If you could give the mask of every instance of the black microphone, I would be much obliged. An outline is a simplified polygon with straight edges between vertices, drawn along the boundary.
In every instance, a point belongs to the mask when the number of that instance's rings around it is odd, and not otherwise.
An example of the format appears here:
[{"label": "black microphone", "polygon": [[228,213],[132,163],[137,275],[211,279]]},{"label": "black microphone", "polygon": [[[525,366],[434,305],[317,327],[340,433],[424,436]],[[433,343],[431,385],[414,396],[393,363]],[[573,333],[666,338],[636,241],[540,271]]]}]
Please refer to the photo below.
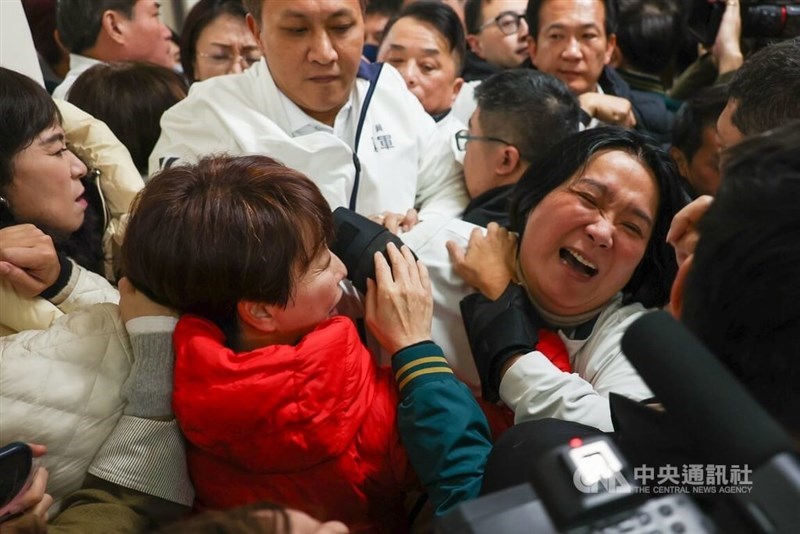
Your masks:
[{"label": "black microphone", "polygon": [[760,466],[779,453],[793,450],[793,441],[782,428],[702,343],[682,325],[665,312],[661,311],[645,315],[632,324],[622,338],[622,350],[664,406],[671,417],[676,417],[683,428],[692,433],[707,456],[722,464],[746,464]]}]

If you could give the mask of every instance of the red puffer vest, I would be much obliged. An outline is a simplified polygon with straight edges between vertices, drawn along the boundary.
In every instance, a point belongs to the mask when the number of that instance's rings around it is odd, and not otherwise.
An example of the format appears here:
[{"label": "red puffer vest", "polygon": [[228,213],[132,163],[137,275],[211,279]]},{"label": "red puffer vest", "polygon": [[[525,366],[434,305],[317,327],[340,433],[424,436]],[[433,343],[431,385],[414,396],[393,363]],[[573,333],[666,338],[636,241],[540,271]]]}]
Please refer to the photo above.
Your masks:
[{"label": "red puffer vest", "polygon": [[264,500],[303,510],[321,520],[341,520],[355,531],[401,532],[405,530],[404,493],[413,477],[396,428],[397,393],[389,369],[379,368],[360,340],[352,322],[343,316],[326,320],[294,346],[274,345],[238,354],[224,345],[224,333],[211,322],[190,315],[179,320],[174,336],[176,358],[173,400],[174,412],[187,441],[188,467],[196,490],[197,508],[227,508]]}]

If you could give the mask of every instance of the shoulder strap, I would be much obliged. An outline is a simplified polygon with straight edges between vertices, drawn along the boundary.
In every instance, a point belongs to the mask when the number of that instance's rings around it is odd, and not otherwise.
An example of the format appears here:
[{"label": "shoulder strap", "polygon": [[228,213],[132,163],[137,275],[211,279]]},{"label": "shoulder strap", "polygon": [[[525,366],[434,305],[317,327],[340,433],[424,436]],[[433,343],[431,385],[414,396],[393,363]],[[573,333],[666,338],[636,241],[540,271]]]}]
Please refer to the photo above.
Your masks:
[{"label": "shoulder strap", "polygon": [[355,174],[354,183],[350,198],[349,209],[355,211],[356,207],[356,202],[360,179],[361,166],[357,154],[364,123],[371,100],[377,85],[377,81],[383,68],[383,63],[369,63],[362,61],[358,73],[358,77],[367,78],[370,84],[361,109],[357,126],[355,137],[353,153],[353,162],[355,169]]}]

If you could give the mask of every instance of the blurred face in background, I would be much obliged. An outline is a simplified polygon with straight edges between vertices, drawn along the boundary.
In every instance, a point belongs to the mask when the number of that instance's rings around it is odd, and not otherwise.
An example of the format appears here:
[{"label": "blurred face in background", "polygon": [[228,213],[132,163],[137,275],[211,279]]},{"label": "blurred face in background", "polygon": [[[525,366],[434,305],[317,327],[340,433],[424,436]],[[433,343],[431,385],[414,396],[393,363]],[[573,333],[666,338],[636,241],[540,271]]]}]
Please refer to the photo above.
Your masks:
[{"label": "blurred face in background", "polygon": [[389,63],[398,70],[405,81],[408,88],[421,102],[426,112],[432,115],[438,115],[449,110],[463,83],[463,79],[459,77],[459,59],[450,49],[446,38],[434,26],[411,17],[403,17],[395,22],[385,37],[378,54],[379,61]]},{"label": "blurred face in background", "polygon": [[527,4],[527,0],[494,0],[489,3],[482,3],[481,29],[477,33],[467,36],[467,42],[470,50],[482,59],[493,65],[503,68],[515,68],[528,58],[527,40],[528,28],[526,21],[523,17]]},{"label": "blurred face in background", "polygon": [[230,14],[224,13],[217,17],[202,30],[197,38],[194,68],[195,79],[199,81],[226,74],[239,73],[261,60],[261,53],[257,41],[248,29],[244,18],[240,18]]}]

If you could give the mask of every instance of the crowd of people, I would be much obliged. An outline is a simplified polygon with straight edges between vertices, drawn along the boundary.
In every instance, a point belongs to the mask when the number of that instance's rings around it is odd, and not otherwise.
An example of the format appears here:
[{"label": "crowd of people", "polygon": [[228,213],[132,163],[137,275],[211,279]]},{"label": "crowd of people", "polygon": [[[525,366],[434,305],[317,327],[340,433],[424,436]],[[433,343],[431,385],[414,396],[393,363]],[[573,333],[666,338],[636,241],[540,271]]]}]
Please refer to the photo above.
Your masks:
[{"label": "crowd of people", "polygon": [[[620,339],[636,320],[658,309],[668,310],[707,346],[800,447],[800,212],[800,38],[743,39],[739,2],[727,0],[713,44],[689,38],[685,3],[664,0],[198,0],[174,31],[163,23],[156,0],[20,0],[26,18],[1,25],[28,24],[40,65],[0,65],[0,445],[23,441],[39,460],[0,525],[11,532],[427,532],[437,518],[479,496],[527,481],[534,458],[572,436],[613,435],[636,461],[692,457],[691,447],[659,426],[657,399],[625,355]],[[336,208],[348,209],[400,238],[360,261],[373,269],[364,293],[354,287],[337,248]],[[618,415],[635,405],[642,428]]]}]

